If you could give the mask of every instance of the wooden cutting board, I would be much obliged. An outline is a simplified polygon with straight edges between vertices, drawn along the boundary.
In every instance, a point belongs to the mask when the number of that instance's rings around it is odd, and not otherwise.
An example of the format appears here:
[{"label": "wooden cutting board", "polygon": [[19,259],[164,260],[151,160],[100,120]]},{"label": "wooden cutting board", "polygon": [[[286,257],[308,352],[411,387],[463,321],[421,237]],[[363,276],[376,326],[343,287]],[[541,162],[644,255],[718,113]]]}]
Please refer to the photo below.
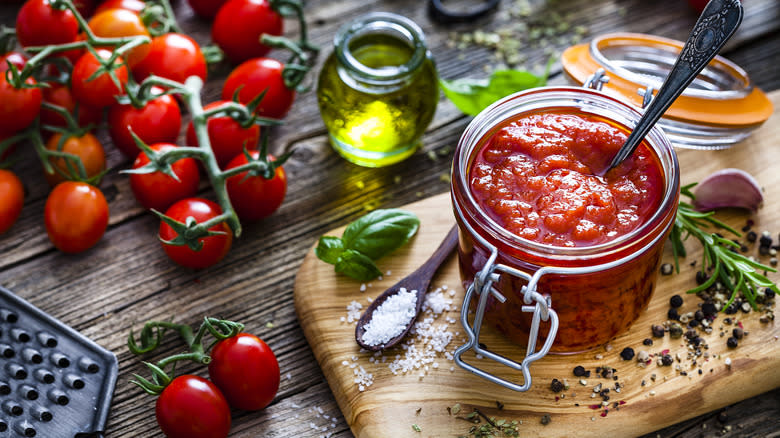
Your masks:
[{"label": "wooden cutting board", "polygon": [[[647,348],[641,342],[650,336],[650,326],[665,321],[671,295],[684,295],[683,311],[693,311],[701,300],[694,296],[685,296],[684,291],[694,286],[695,269],[688,264],[701,258],[700,246],[691,239],[688,256],[681,265],[681,274],[661,277],[649,308],[629,330],[612,341],[610,350],[603,348],[575,355],[549,355],[532,365],[533,386],[527,393],[517,393],[476,377],[443,357],[420,378],[421,369],[405,375],[394,375],[385,363],[370,360],[371,353],[361,352],[354,340],[355,324],[341,321],[353,299],[365,307],[374,297],[420,265],[431,254],[454,222],[448,193],[404,206],[419,216],[422,226],[411,243],[378,262],[380,269],[391,273],[362,290],[360,283],[335,274],[332,266],[318,260],[312,250],[306,257],[296,278],[294,297],[296,310],[304,333],[346,419],[356,437],[455,437],[467,434],[471,424],[450,414],[447,408],[459,403],[462,417],[476,407],[489,416],[519,422],[520,436],[635,436],[668,426],[753,396],[780,386],[780,319],[762,325],[756,313],[734,315],[749,333],[734,350],[727,349],[726,340],[733,327],[723,324],[726,315],[720,314],[710,335],[702,335],[709,345],[710,358],[700,367],[691,367],[690,359],[681,361],[681,371],[674,366],[657,366],[654,362],[642,369],[633,361],[622,361],[618,353],[626,346],[656,354],[665,350],[687,356],[682,340],[671,340],[668,335]],[[778,112],[745,142],[723,152],[678,150],[683,184],[698,181],[715,170],[733,166],[751,172],[765,189],[765,206],[754,215],[739,211],[720,212],[717,216],[740,230],[749,218],[755,221],[755,231],[770,230],[776,240],[780,229],[780,164],[775,153],[780,144],[780,116]],[[613,382],[592,375],[583,387],[571,371],[579,364],[591,371],[602,364],[616,369],[623,387],[620,394],[611,393],[610,403],[623,401],[618,410],[611,409],[606,416],[589,406],[600,403],[602,398],[590,398],[594,384]],[[453,300],[459,311],[464,294],[454,255],[435,277],[433,287],[446,285],[455,292]],[[521,360],[524,351],[507,343],[501,336],[487,329],[480,340],[500,353]],[[490,361],[465,355],[475,365],[520,383],[523,377]],[[455,318],[448,330],[459,333],[446,349],[450,352],[462,344],[463,333],[456,311],[442,314],[436,322],[444,324],[447,317]],[[361,368],[372,375],[373,383],[360,390],[354,371]],[[571,387],[558,395],[549,390],[552,378],[567,379]],[[397,347],[385,354],[388,363],[404,351]],[[770,95],[776,108],[780,108],[780,91]],[[674,261],[667,246],[663,262]],[[551,421],[543,426],[540,418],[548,413]],[[327,234],[340,237],[343,227]],[[777,283],[780,275],[769,273],[770,278]],[[748,252],[758,257],[756,244]],[[499,411],[496,401],[504,404]]]}]

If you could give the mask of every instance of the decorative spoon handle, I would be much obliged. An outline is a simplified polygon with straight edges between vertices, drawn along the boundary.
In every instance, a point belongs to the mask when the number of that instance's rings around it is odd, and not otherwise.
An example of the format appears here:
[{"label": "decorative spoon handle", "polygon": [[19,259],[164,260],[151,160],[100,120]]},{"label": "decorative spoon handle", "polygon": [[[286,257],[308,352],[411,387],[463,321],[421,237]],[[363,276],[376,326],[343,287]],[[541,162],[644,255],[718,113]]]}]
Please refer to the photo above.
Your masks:
[{"label": "decorative spoon handle", "polygon": [[696,23],[672,69],[631,134],[612,160],[608,170],[616,167],[632,154],[650,130],[674,101],[716,55],[736,30],[742,20],[743,14],[742,6],[739,0],[711,0],[707,5]]}]

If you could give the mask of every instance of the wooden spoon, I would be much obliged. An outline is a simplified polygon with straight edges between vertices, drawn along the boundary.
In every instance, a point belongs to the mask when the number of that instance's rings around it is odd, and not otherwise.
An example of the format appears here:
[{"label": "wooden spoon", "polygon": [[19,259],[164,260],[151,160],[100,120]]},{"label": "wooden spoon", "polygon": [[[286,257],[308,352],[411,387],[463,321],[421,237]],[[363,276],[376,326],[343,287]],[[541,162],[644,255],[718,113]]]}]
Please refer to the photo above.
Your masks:
[{"label": "wooden spoon", "polygon": [[[453,226],[443,241],[429,259],[416,270],[380,294],[367,308],[357,323],[355,334],[357,343],[363,348],[370,351],[377,351],[386,349],[395,345],[404,338],[413,325],[422,307],[425,295],[437,270],[447,259],[458,243],[458,237],[457,226]],[[366,344],[363,340],[366,325],[372,320],[374,311],[392,296],[398,293],[401,287],[416,293],[416,308],[414,314],[410,319],[401,333],[384,343],[373,345]]]}]

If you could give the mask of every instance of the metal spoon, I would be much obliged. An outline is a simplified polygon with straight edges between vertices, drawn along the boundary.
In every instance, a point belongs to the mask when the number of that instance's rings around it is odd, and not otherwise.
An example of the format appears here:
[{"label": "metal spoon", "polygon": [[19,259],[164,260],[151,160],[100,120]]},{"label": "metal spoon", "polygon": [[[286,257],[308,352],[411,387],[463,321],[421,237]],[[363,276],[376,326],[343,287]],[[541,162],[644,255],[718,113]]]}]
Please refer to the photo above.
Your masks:
[{"label": "metal spoon", "polygon": [[742,6],[739,0],[711,0],[707,5],[696,23],[673,67],[656,95],[653,99],[627,140],[614,157],[610,165],[604,173],[616,167],[630,156],[655,124],[674,101],[716,55],[727,41],[734,33],[742,20],[743,14]]},{"label": "metal spoon", "polygon": [[[404,338],[413,325],[421,309],[425,295],[436,272],[456,247],[458,240],[457,226],[453,226],[445,238],[428,260],[416,270],[379,295],[367,308],[357,323],[355,334],[357,343],[366,350],[377,351],[392,347]],[[385,343],[374,345],[366,344],[363,340],[366,325],[371,321],[375,310],[389,298],[398,293],[401,288],[416,292],[416,308],[414,314],[408,322],[402,332]]]}]

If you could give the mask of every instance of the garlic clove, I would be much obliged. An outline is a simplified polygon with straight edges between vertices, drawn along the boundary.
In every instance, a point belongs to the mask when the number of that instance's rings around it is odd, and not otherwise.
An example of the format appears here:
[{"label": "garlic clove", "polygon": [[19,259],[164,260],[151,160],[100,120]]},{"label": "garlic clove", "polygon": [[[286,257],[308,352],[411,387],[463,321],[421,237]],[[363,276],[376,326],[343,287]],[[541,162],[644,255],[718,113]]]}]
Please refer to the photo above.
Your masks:
[{"label": "garlic clove", "polygon": [[695,188],[695,196],[694,205],[697,210],[706,211],[728,207],[748,209],[755,212],[761,205],[763,201],[762,190],[757,180],[750,174],[742,170],[734,168],[727,168],[715,172],[704,179]]}]

